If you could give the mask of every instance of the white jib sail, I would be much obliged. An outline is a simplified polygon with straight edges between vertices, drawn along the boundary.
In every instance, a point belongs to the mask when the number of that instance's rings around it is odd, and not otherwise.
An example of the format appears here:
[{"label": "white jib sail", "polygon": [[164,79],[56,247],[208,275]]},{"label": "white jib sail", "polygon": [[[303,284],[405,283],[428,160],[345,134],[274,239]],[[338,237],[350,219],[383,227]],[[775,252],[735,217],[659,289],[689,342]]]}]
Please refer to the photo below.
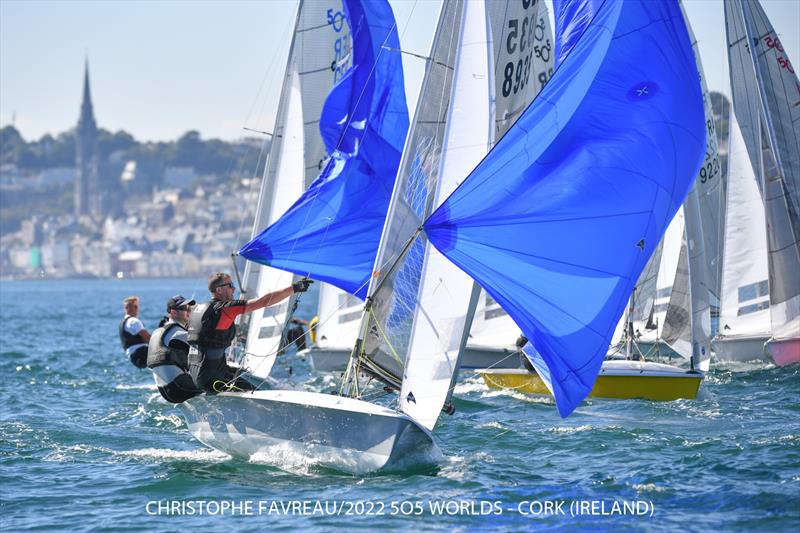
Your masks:
[{"label": "white jib sail", "polygon": [[732,112],[730,119],[727,201],[721,301],[719,328],[719,336],[731,338],[737,337],[768,336],[770,332],[770,324],[766,220],[764,206],[755,175],[736,117]]},{"label": "white jib sail", "polygon": [[[434,247],[427,244],[419,294],[412,327],[400,397],[400,409],[428,429],[433,428],[451,389],[453,376],[458,371],[458,358],[466,340],[466,326],[473,284],[472,279],[441,255]],[[488,151],[493,126],[489,103],[491,80],[487,42],[487,21],[483,1],[465,2],[460,47],[455,67],[451,105],[443,149],[440,177],[435,206],[445,200]]]},{"label": "white jib sail", "polygon": [[[284,107],[285,114],[281,121],[283,128],[276,128],[276,133],[281,135],[278,153],[271,153],[271,160],[264,177],[265,185],[272,188],[265,227],[277,220],[304,191],[304,182],[303,118],[299,77],[293,69],[289,74],[287,90],[283,92],[286,99]],[[245,355],[243,359],[244,364],[253,375],[264,378],[269,375],[279,348],[283,330],[289,310],[290,299],[278,305],[253,312],[250,318]],[[258,269],[258,280],[254,297],[291,284],[294,274],[262,265]],[[274,168],[274,176],[269,172]]]},{"label": "white jib sail", "polygon": [[[682,244],[682,238],[684,231],[684,215],[683,208],[680,208],[670,223],[663,238],[662,254],[656,284],[656,292],[654,306],[653,320],[658,328],[651,330],[647,330],[643,327],[637,330],[642,335],[637,339],[644,342],[656,342],[662,335],[667,311],[670,301],[678,267],[678,263]],[[634,327],[639,326],[634,323]]]}]

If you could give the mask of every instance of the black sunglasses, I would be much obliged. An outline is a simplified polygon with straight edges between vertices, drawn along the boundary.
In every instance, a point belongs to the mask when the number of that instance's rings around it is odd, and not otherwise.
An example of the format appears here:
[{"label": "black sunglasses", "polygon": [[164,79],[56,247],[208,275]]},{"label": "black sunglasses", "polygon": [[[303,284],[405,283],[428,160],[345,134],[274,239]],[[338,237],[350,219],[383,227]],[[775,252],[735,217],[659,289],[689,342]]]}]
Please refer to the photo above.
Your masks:
[{"label": "black sunglasses", "polygon": [[217,285],[216,288],[229,287],[233,288],[235,287],[233,283],[231,282],[223,284],[220,285]]}]

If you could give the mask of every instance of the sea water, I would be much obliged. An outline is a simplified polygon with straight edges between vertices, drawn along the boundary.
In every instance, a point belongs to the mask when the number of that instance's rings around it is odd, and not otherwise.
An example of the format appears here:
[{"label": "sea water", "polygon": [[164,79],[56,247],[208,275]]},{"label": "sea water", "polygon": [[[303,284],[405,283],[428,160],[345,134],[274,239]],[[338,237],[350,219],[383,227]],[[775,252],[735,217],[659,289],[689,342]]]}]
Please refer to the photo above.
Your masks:
[{"label": "sea water", "polygon": [[[207,298],[204,280],[48,280],[0,283],[0,392],[0,525],[4,531],[41,530],[225,530],[229,528],[290,529],[380,528],[521,530],[525,529],[736,530],[788,530],[800,526],[800,365],[780,368],[764,363],[716,365],[707,375],[697,399],[668,402],[589,400],[567,419],[560,419],[551,399],[489,390],[475,374],[462,374],[455,390],[455,415],[442,417],[435,432],[442,455],[435,467],[413,467],[387,474],[353,475],[316,465],[312,459],[286,453],[238,460],[204,446],[191,437],[178,409],[160,399],[149,372],[132,367],[117,340],[123,298],[134,293],[141,298],[141,317],[151,332],[163,312],[167,298],[177,293],[200,300]],[[315,375],[305,362],[290,356],[279,358],[273,374],[285,387],[320,390],[335,386],[335,377]],[[298,315],[310,319],[316,298],[313,292],[302,299]]]}]

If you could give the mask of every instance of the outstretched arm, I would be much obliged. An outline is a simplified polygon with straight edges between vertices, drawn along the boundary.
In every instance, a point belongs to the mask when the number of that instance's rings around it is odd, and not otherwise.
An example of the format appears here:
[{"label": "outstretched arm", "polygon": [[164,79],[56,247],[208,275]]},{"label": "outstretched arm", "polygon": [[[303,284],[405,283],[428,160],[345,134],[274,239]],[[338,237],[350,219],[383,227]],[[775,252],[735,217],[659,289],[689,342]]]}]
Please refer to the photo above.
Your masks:
[{"label": "outstretched arm", "polygon": [[292,286],[272,292],[267,293],[258,298],[247,301],[244,312],[247,313],[279,303],[294,293]]},{"label": "outstretched arm", "polygon": [[261,308],[277,304],[294,293],[305,292],[313,281],[305,278],[295,282],[290,286],[283,289],[266,294],[256,299],[250,300],[246,304],[244,312],[248,313]]}]

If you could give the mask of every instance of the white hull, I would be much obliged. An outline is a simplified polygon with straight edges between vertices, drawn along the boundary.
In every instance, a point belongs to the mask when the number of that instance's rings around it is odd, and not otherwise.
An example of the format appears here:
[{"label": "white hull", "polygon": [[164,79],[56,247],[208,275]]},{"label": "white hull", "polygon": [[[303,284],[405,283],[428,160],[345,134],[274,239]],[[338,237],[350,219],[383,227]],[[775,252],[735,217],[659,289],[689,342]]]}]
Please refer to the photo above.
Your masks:
[{"label": "white hull", "polygon": [[308,349],[298,352],[298,356],[308,359],[313,370],[317,372],[338,372],[340,373],[345,371],[351,354],[351,350],[331,348],[325,348],[313,347]]},{"label": "white hull", "polygon": [[[511,347],[505,348],[498,348],[475,346],[467,346],[461,359],[460,370],[466,370],[471,371],[477,369],[494,368],[499,369],[522,368],[520,357],[515,348]],[[308,358],[313,369],[318,372],[345,372],[351,352],[347,350],[328,349],[315,347],[298,353],[299,356]]]},{"label": "white hull", "polygon": [[769,340],[769,336],[744,336],[716,338],[712,341],[712,347],[717,361],[743,362],[756,360],[763,361],[770,361],[769,357],[765,351],[764,344]]},{"label": "white hull", "polygon": [[460,370],[493,369],[513,369],[522,367],[520,355],[515,346],[500,347],[496,347],[473,345],[467,345],[462,356]]},{"label": "white hull", "polygon": [[276,459],[276,466],[281,466],[278,458],[287,454],[307,458],[309,462],[355,473],[364,473],[388,467],[433,462],[440,453],[429,431],[404,414],[373,404],[344,397],[301,391],[258,391],[254,393],[222,393],[215,396],[201,395],[181,404],[190,431],[202,443],[233,456],[249,458],[255,455]]}]

